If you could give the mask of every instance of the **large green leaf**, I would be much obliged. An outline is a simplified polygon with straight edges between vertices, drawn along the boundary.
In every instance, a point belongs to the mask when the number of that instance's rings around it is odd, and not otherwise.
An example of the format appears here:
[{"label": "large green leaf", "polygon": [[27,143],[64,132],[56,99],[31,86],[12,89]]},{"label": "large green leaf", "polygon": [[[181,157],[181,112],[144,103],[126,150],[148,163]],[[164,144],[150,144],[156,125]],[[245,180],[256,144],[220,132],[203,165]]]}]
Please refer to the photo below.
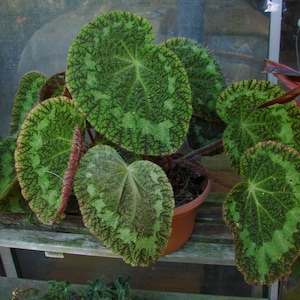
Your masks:
[{"label": "large green leaf", "polygon": [[128,166],[116,151],[111,146],[97,145],[89,150],[81,160],[80,165],[75,176],[74,187],[75,193],[78,199],[85,226],[94,234],[99,237],[102,242],[114,252],[121,255],[126,262],[135,265],[145,266],[157,259],[166,247],[171,230],[171,223],[173,215],[174,199],[172,187],[162,169],[157,165],[149,161],[136,161]]},{"label": "large green leaf", "polygon": [[177,37],[166,40],[163,45],[172,50],[180,59],[187,73],[192,93],[193,114],[198,117],[206,121],[214,122],[220,120],[216,112],[216,102],[220,93],[225,89],[226,85],[225,79],[220,66],[214,57],[206,48],[194,40],[182,37]]},{"label": "large green leaf", "polygon": [[166,47],[172,50],[180,59],[187,73],[192,93],[193,116],[190,125],[187,137],[189,146],[193,149],[197,149],[213,143],[222,137],[223,132],[225,128],[224,124],[220,119],[216,111],[216,102],[220,93],[224,90],[226,86],[225,79],[220,66],[216,60],[204,46],[191,39],[180,37],[169,39],[163,43]]},{"label": "large green leaf", "polygon": [[81,138],[77,128],[80,128],[79,132],[85,130],[85,120],[83,116],[74,105],[73,102],[64,97],[57,97],[46,100],[31,110],[23,124],[17,142],[17,148],[15,154],[17,174],[24,198],[29,201],[29,205],[42,223],[51,224],[61,217],[66,204],[67,192],[71,190],[66,188],[65,184],[72,184],[72,176],[75,172],[72,163],[78,164],[79,159],[82,152],[82,142],[77,140]]},{"label": "large green leaf", "polygon": [[41,73],[33,71],[25,74],[22,78],[20,82],[18,90],[14,99],[14,103],[12,112],[12,116],[10,128],[10,135],[17,135],[26,116],[32,107],[37,104],[40,100],[40,91],[42,86],[46,80],[46,76]]},{"label": "large green leaf", "polygon": [[291,148],[279,143],[270,141],[260,143],[246,151],[241,160],[241,176],[243,181],[237,184],[228,195],[224,202],[223,215],[235,239],[235,250],[237,267],[244,273],[245,280],[249,283],[271,284],[289,272],[292,264],[300,253],[300,236],[299,232],[300,224],[300,153]]},{"label": "large green leaf", "polygon": [[300,108],[296,105],[295,101],[282,105],[275,105],[254,111],[253,108],[271,99],[278,97],[284,93],[278,86],[270,82],[262,80],[245,80],[233,84],[224,91],[220,96],[217,103],[217,110],[220,116],[228,125],[223,136],[223,145],[236,171],[239,172],[241,155],[250,147],[255,145],[260,141],[274,140],[300,150]]},{"label": "large green leaf", "polygon": [[67,85],[77,106],[86,114],[88,120],[96,130],[113,142],[134,153],[155,155],[171,153],[179,148],[183,142],[187,132],[192,111],[190,87],[186,73],[179,59],[172,51],[161,45],[153,45],[153,31],[150,23],[141,17],[131,13],[119,12],[114,12],[99,16],[81,30],[71,46],[68,55],[66,78]]}]

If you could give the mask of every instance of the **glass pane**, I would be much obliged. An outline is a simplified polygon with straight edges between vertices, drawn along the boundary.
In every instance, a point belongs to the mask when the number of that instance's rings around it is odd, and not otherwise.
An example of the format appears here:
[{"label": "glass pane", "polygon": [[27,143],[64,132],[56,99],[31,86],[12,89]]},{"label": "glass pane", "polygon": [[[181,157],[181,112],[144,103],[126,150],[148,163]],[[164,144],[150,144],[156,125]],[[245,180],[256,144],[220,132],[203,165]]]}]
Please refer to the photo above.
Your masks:
[{"label": "glass pane", "polygon": [[152,24],[155,31],[155,42],[158,43],[167,38],[180,35],[193,38],[201,42],[213,52],[223,67],[228,83],[242,79],[263,77],[261,71],[264,65],[263,58],[267,57],[269,24],[269,14],[264,12],[266,1],[228,0],[104,0],[42,0],[1,0],[0,5],[0,27],[1,31],[0,40],[0,106],[1,128],[0,135],[7,135],[13,99],[21,76],[25,73],[32,70],[40,71],[49,76],[64,70],[68,48],[81,26],[101,13],[116,10],[132,11],[146,17]]},{"label": "glass pane", "polygon": [[299,59],[300,51],[299,53],[300,45],[300,0],[290,0],[288,1],[283,1],[282,10],[282,26],[281,35],[280,58],[280,62],[281,62],[295,69],[300,71],[300,63]]}]

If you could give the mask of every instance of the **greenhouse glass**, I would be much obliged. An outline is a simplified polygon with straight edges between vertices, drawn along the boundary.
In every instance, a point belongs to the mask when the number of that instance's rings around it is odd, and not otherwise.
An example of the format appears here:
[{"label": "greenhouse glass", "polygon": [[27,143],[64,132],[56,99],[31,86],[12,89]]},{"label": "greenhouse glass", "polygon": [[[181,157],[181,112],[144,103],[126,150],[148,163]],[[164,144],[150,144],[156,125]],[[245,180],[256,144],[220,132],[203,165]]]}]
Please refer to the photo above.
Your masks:
[{"label": "greenhouse glass", "polygon": [[[210,49],[222,65],[228,84],[241,79],[256,78],[260,79],[264,76],[261,72],[264,66],[264,58],[268,57],[270,24],[271,15],[277,10],[277,21],[275,25],[275,42],[273,37],[272,51],[276,54],[279,48],[276,38],[280,38],[280,28],[276,34],[276,28],[280,22],[280,13],[278,9],[283,1],[237,0],[103,0],[41,0],[4,0],[0,2],[1,28],[0,43],[0,107],[1,127],[0,133],[2,137],[7,135],[13,99],[21,76],[28,71],[37,70],[48,76],[65,69],[68,47],[83,24],[88,22],[101,13],[116,10],[121,10],[134,12],[148,19],[153,25],[157,43],[174,36],[184,36],[196,39]],[[291,40],[295,34],[296,30],[293,19],[298,17],[293,15],[297,1],[284,1],[283,10],[284,14],[289,14],[284,29]],[[294,47],[287,44],[295,41],[284,40],[285,52],[293,56]],[[285,61],[290,59],[284,55]]]}]

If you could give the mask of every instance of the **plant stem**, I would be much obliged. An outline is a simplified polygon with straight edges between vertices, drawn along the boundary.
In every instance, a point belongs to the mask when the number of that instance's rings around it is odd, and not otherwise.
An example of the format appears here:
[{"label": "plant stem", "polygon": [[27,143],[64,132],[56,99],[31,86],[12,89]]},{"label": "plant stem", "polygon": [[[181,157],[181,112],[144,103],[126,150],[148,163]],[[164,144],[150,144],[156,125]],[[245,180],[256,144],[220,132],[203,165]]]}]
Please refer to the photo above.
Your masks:
[{"label": "plant stem", "polygon": [[223,142],[222,143],[222,139],[221,139],[209,145],[198,149],[193,151],[190,153],[184,156],[177,159],[176,158],[176,162],[179,161],[184,160],[188,160],[190,161],[195,159],[204,154],[210,153],[212,151],[222,146]]},{"label": "plant stem", "polygon": [[92,144],[95,144],[95,142],[96,144],[95,139],[90,129],[88,127],[87,132],[88,134]]},{"label": "plant stem", "polygon": [[197,172],[211,180],[219,185],[230,189],[234,187],[233,186],[232,184],[229,184],[217,178],[208,171],[205,167],[200,164],[196,164],[195,162],[188,160],[181,160],[179,161],[177,160],[178,165],[184,166],[193,170],[196,172]]}]

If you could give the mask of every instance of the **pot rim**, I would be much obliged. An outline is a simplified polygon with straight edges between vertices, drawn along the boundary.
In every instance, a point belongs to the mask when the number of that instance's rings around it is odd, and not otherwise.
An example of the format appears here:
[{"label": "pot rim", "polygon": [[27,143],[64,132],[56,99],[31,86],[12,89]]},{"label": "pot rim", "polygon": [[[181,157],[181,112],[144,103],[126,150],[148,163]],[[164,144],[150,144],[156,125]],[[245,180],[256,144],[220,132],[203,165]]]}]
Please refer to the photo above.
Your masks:
[{"label": "pot rim", "polygon": [[177,207],[174,208],[174,213],[173,217],[180,214],[186,212],[184,211],[190,210],[194,208],[199,206],[206,198],[210,192],[211,190],[211,186],[212,184],[211,179],[210,179],[206,177],[203,183],[203,184],[205,187],[202,193],[196,198],[192,201],[181,206]]}]

